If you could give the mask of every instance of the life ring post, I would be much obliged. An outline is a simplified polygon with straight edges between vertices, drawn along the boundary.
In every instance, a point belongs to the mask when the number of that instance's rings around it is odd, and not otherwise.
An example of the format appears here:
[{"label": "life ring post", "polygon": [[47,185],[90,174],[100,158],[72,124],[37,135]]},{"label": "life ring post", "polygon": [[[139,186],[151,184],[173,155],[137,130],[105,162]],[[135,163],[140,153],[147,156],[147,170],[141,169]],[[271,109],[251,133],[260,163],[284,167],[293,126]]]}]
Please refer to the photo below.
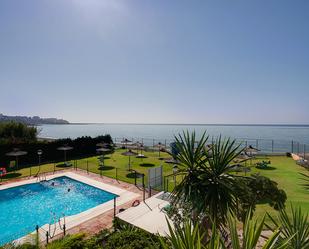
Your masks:
[{"label": "life ring post", "polygon": [[1,169],[0,167],[0,181],[1,183],[3,178],[7,173],[6,168],[2,167]]}]

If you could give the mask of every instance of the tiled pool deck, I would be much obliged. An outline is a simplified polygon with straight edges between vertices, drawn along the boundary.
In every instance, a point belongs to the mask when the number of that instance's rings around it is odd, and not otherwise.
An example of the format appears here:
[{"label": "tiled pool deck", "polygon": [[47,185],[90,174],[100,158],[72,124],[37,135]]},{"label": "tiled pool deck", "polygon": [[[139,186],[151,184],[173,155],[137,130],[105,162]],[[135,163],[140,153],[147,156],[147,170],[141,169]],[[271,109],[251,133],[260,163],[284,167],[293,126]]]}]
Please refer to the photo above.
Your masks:
[{"label": "tiled pool deck", "polygon": [[[88,172],[78,169],[66,169],[64,170],[45,174],[47,180],[65,175],[74,179],[119,195],[116,202],[117,207],[116,212],[118,213],[120,208],[126,209],[131,207],[133,201],[137,199],[142,201],[143,197],[143,189],[131,184],[114,179]],[[79,214],[68,217],[66,217],[67,234],[73,234],[82,232],[91,235],[97,233],[103,229],[112,227],[112,223],[114,215],[114,208],[113,210],[114,200],[103,204],[89,210],[87,210]],[[6,188],[25,184],[38,181],[36,177],[28,178],[15,179],[5,182],[0,185],[0,190]],[[40,240],[45,241],[45,235],[43,229],[48,230],[48,225],[44,225],[40,231]],[[53,239],[58,238],[63,236],[62,230],[58,229]]]}]

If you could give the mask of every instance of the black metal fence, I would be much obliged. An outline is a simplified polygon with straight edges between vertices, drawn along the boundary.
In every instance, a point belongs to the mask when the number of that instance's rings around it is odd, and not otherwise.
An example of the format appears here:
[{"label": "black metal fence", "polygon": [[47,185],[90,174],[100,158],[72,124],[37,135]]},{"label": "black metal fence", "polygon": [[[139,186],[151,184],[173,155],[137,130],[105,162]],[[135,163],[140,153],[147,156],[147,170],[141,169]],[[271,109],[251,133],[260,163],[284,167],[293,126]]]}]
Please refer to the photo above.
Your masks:
[{"label": "black metal fence", "polygon": [[[251,145],[261,151],[259,153],[272,154],[283,154],[288,152],[297,154],[305,159],[309,157],[309,145],[292,140],[283,140],[285,139],[280,140],[272,139],[250,138],[235,138],[236,142],[242,146],[246,147]],[[174,139],[169,139],[147,138],[136,138],[132,137],[122,138],[117,137],[113,138],[114,143],[119,145],[123,144],[124,139],[127,139],[131,141],[130,143],[134,143],[138,142],[142,143],[146,146],[153,148],[159,143],[163,145],[168,148],[173,141],[174,143]],[[213,138],[210,138],[210,142],[215,140],[214,136]]]}]

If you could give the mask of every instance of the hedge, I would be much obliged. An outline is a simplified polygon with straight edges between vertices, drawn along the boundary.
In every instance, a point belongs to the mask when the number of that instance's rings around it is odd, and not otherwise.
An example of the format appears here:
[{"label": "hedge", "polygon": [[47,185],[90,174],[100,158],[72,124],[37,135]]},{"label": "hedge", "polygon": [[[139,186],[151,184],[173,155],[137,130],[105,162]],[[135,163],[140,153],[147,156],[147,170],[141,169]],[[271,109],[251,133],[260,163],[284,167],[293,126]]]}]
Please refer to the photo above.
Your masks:
[{"label": "hedge", "polygon": [[67,156],[68,160],[77,159],[90,156],[96,155],[97,143],[107,143],[111,145],[113,143],[112,139],[110,135],[102,135],[94,138],[87,136],[79,137],[75,139],[60,139],[52,141],[41,141],[25,142],[16,144],[12,143],[4,143],[0,144],[0,163],[1,167],[10,165],[8,164],[16,158],[5,155],[9,152],[16,148],[28,152],[28,154],[24,156],[19,157],[19,167],[24,167],[38,164],[38,157],[37,152],[39,149],[43,151],[41,158],[41,163],[54,162],[60,162],[64,160],[64,152],[57,150],[57,148],[66,145],[73,147],[73,150],[67,151]]}]

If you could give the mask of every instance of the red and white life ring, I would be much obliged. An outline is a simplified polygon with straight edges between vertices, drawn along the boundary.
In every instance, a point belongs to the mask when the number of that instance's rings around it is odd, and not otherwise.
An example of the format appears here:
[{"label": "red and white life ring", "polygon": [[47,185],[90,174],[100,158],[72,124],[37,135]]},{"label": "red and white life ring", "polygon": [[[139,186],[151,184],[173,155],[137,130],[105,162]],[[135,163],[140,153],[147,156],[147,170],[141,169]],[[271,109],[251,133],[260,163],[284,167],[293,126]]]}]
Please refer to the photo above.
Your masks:
[{"label": "red and white life ring", "polygon": [[132,204],[132,207],[137,207],[140,203],[140,201],[136,199]]},{"label": "red and white life ring", "polygon": [[2,168],[4,167],[0,168],[0,177],[2,177],[6,175],[7,173],[6,168]]}]

